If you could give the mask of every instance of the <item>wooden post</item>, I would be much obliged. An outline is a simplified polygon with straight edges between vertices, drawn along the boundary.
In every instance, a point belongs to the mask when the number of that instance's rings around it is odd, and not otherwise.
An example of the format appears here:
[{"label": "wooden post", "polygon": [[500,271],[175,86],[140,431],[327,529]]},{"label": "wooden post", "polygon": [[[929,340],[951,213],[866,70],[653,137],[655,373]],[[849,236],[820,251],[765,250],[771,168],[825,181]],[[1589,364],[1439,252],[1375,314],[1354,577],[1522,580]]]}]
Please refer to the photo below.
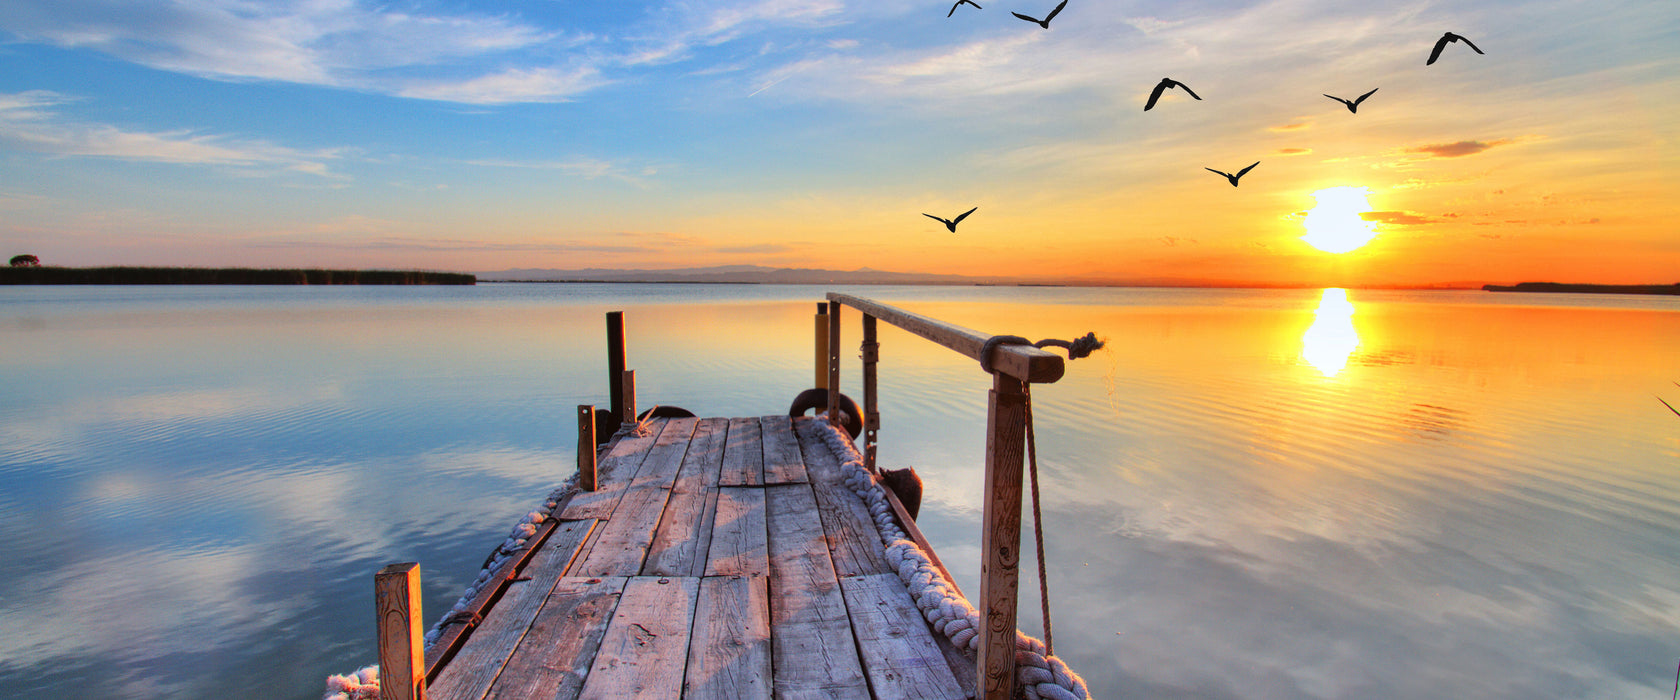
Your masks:
[{"label": "wooden post", "polygon": [[828,352],[828,404],[826,408],[829,421],[835,425],[841,425],[844,421],[839,417],[840,371],[840,312],[841,306],[839,302],[829,302]]},{"label": "wooden post", "polygon": [[877,381],[877,364],[879,360],[879,345],[877,339],[877,318],[866,313],[863,317],[862,368],[863,390],[863,411],[864,439],[863,452],[865,467],[872,472],[876,470],[876,453],[879,424]]},{"label": "wooden post", "polygon": [[827,311],[828,303],[818,301],[815,319],[815,374],[814,387],[821,389],[827,389],[829,376],[828,367],[829,350],[828,345],[829,332]]},{"label": "wooden post", "polygon": [[1015,651],[1016,647],[1018,578],[1024,451],[1026,397],[1022,380],[997,372],[989,395],[981,554],[982,566],[980,585],[982,637],[976,663],[984,700],[1012,700],[1016,685]]},{"label": "wooden post", "polygon": [[627,370],[621,373],[621,380],[623,388],[621,422],[626,423],[637,423],[637,415],[635,375],[635,370]]},{"label": "wooden post", "polygon": [[606,312],[608,350],[610,409],[613,415],[622,416],[624,391],[623,378],[626,364],[623,316],[621,311]]},{"label": "wooden post", "polygon": [[418,563],[390,564],[375,575],[375,590],[378,630],[378,656],[380,671],[380,700],[424,700],[426,696],[425,678],[426,669],[422,639],[420,572]]},{"label": "wooden post", "polygon": [[578,414],[577,470],[579,474],[578,487],[584,491],[594,491],[596,487],[597,461],[595,422],[594,418],[595,408],[591,405],[578,405]]}]

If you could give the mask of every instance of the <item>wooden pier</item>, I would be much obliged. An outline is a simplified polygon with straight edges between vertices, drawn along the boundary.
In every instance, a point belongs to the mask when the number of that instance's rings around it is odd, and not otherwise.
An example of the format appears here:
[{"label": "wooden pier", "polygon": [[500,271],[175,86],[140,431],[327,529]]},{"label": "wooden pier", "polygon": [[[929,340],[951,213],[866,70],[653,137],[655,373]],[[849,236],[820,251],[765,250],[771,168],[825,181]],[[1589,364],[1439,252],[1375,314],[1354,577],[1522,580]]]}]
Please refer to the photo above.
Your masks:
[{"label": "wooden pier", "polygon": [[619,438],[599,465],[597,491],[580,493],[560,510],[555,526],[502,596],[430,683],[426,696],[435,700],[494,698],[772,698],[962,698],[972,696],[973,660],[938,642],[881,554],[880,536],[862,503],[841,483],[837,461],[815,433],[817,418],[658,418],[645,425],[646,436]]},{"label": "wooden pier", "polygon": [[[613,405],[630,428],[594,450],[595,410],[579,406],[579,489],[564,495],[515,555],[505,560],[423,654],[416,564],[394,565],[376,575],[382,698],[461,700],[500,698],[1010,698],[1015,696],[1015,613],[1020,534],[1024,386],[1029,381],[1055,381],[1062,374],[1061,357],[1029,346],[996,346],[989,403],[979,655],[959,650],[928,624],[883,552],[882,537],[865,503],[842,482],[841,464],[822,437],[826,419],[780,415],[742,418],[651,418],[635,423],[634,372],[624,370],[622,319],[609,313],[609,366],[615,375]],[[879,421],[875,403],[876,317],[975,358],[989,336],[853,297],[831,293],[818,323],[818,379],[839,387],[840,305],[864,310],[863,458],[872,469]],[[898,498],[886,492],[898,524],[950,579]],[[837,392],[830,392],[829,416],[839,416]]]}]

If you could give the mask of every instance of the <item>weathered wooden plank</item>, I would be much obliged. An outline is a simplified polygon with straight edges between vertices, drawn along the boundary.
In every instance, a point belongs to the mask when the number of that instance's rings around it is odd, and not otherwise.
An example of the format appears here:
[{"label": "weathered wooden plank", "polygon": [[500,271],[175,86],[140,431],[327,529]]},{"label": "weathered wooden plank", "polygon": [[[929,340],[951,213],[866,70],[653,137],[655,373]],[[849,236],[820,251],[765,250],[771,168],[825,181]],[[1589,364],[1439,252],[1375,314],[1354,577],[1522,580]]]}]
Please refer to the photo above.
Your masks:
[{"label": "weathered wooden plank", "polygon": [[1014,697],[1016,682],[1016,651],[1019,556],[1026,411],[1025,385],[1021,380],[1000,373],[994,375],[994,386],[989,395],[981,553],[980,609],[982,626],[976,664],[984,700],[1010,700]]},{"label": "weathered wooden plank", "polygon": [[719,482],[719,486],[757,486],[764,484],[763,465],[763,450],[760,426],[756,418],[731,418]]},{"label": "weathered wooden plank", "polygon": [[488,693],[486,699],[526,700],[530,698],[572,698],[579,693],[628,579],[621,577],[591,578],[566,577],[558,580],[532,623],[524,640]]},{"label": "weathered wooden plank", "polygon": [[647,457],[651,447],[667,423],[663,420],[649,421],[649,434],[644,436],[628,435],[621,437],[598,463],[596,490],[575,494],[558,517],[566,520],[607,519]]},{"label": "weathered wooden plank", "polygon": [[418,563],[407,562],[388,565],[375,574],[375,591],[378,640],[378,660],[390,679],[382,688],[381,697],[393,700],[424,700],[427,696],[426,671],[422,640],[420,571]]},{"label": "weathered wooden plank", "polygon": [[874,696],[884,698],[963,700],[966,696],[936,644],[931,631],[896,574],[874,574],[842,578],[840,582],[866,674]]},{"label": "weathered wooden plank", "polygon": [[429,689],[432,700],[462,700],[482,698],[501,673],[503,666],[518,647],[561,573],[568,567],[598,521],[562,521],[534,555],[520,577],[509,583],[501,599],[484,613],[482,621],[474,628],[460,649],[440,671]]},{"label": "weathered wooden plank", "polygon": [[772,679],[772,659],[767,578],[762,576],[721,576],[701,579],[684,686],[684,700],[767,700],[771,697]]},{"label": "weathered wooden plank", "polygon": [[768,561],[764,490],[760,488],[719,487],[704,576],[744,575],[763,576],[768,575]]},{"label": "weathered wooden plank", "polygon": [[579,697],[583,700],[628,698],[632,697],[677,698],[681,692],[699,580],[692,577],[635,577],[628,582],[590,669]]},{"label": "weathered wooden plank", "polygon": [[723,418],[706,418],[698,421],[678,475],[643,566],[642,575],[659,575],[698,576],[703,574],[716,498],[715,488],[721,467],[728,420]]},{"label": "weathered wooden plank", "polygon": [[759,419],[763,444],[763,471],[765,484],[800,483],[807,481],[805,466],[797,438],[793,432],[791,418],[787,416],[764,416]]},{"label": "weathered wooden plank", "polygon": [[774,693],[777,698],[870,698],[821,523],[811,516],[817,506],[810,485],[794,484],[765,487],[770,571],[771,617]]},{"label": "weathered wooden plank", "polygon": [[568,574],[575,576],[634,576],[640,572],[680,467],[696,422],[694,418],[673,418],[668,421],[634,480],[610,515],[596,540],[588,545],[582,559]]},{"label": "weathered wooden plank", "polygon": [[816,498],[820,518],[833,553],[834,566],[840,577],[891,572],[885,559],[879,533],[864,503],[840,481],[840,468],[837,460],[817,432],[821,425],[816,418],[802,417],[793,421],[803,453],[810,482]]}]

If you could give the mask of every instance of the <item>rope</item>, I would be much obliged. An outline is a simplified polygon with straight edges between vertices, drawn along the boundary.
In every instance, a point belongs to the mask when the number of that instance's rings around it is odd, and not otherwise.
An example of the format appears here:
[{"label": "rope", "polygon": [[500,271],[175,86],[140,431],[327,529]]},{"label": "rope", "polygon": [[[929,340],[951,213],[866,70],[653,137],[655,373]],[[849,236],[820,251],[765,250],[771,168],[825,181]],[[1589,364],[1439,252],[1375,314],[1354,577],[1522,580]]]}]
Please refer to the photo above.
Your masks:
[{"label": "rope", "polygon": [[989,338],[983,344],[979,359],[982,368],[989,373],[997,373],[990,361],[998,345],[1030,345],[1041,349],[1050,346],[1059,347],[1068,351],[1069,360],[1081,359],[1104,347],[1104,342],[1098,339],[1092,331],[1072,341],[1053,339],[1044,339],[1035,343],[1021,336],[1007,335],[996,335]]},{"label": "rope", "polygon": [[[863,465],[862,456],[844,433],[826,421],[815,421],[819,435],[840,463],[843,482],[864,501],[881,535],[887,559],[932,628],[948,638],[955,647],[977,654],[980,644],[979,632],[982,628],[979,613],[899,526],[881,487]],[[1045,643],[1016,631],[1017,683],[1029,700],[1088,700],[1090,696],[1084,680],[1059,658],[1051,654]]]},{"label": "rope", "polygon": [[1039,583],[1041,596],[1041,608],[1045,646],[1048,654],[1053,654],[1052,627],[1041,510],[1035,436],[1029,384],[1023,386],[1023,392],[1026,396],[1025,406],[1026,416],[1026,441],[1028,450],[1031,499]]}]

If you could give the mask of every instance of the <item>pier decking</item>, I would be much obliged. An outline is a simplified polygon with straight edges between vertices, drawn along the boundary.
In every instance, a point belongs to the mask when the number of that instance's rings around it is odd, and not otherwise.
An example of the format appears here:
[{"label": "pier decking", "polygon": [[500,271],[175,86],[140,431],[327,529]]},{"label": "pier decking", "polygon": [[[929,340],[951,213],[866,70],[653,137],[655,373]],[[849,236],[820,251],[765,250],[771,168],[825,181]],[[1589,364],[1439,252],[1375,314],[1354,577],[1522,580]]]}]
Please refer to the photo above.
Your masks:
[{"label": "pier decking", "polygon": [[642,433],[619,437],[600,458],[595,491],[581,491],[555,509],[556,520],[501,596],[476,625],[450,632],[466,639],[435,671],[424,693],[434,700],[501,698],[966,698],[975,696],[976,662],[931,631],[882,553],[880,534],[862,502],[841,483],[839,464],[817,433],[817,419],[768,416],[759,418],[677,418],[649,420]]}]

